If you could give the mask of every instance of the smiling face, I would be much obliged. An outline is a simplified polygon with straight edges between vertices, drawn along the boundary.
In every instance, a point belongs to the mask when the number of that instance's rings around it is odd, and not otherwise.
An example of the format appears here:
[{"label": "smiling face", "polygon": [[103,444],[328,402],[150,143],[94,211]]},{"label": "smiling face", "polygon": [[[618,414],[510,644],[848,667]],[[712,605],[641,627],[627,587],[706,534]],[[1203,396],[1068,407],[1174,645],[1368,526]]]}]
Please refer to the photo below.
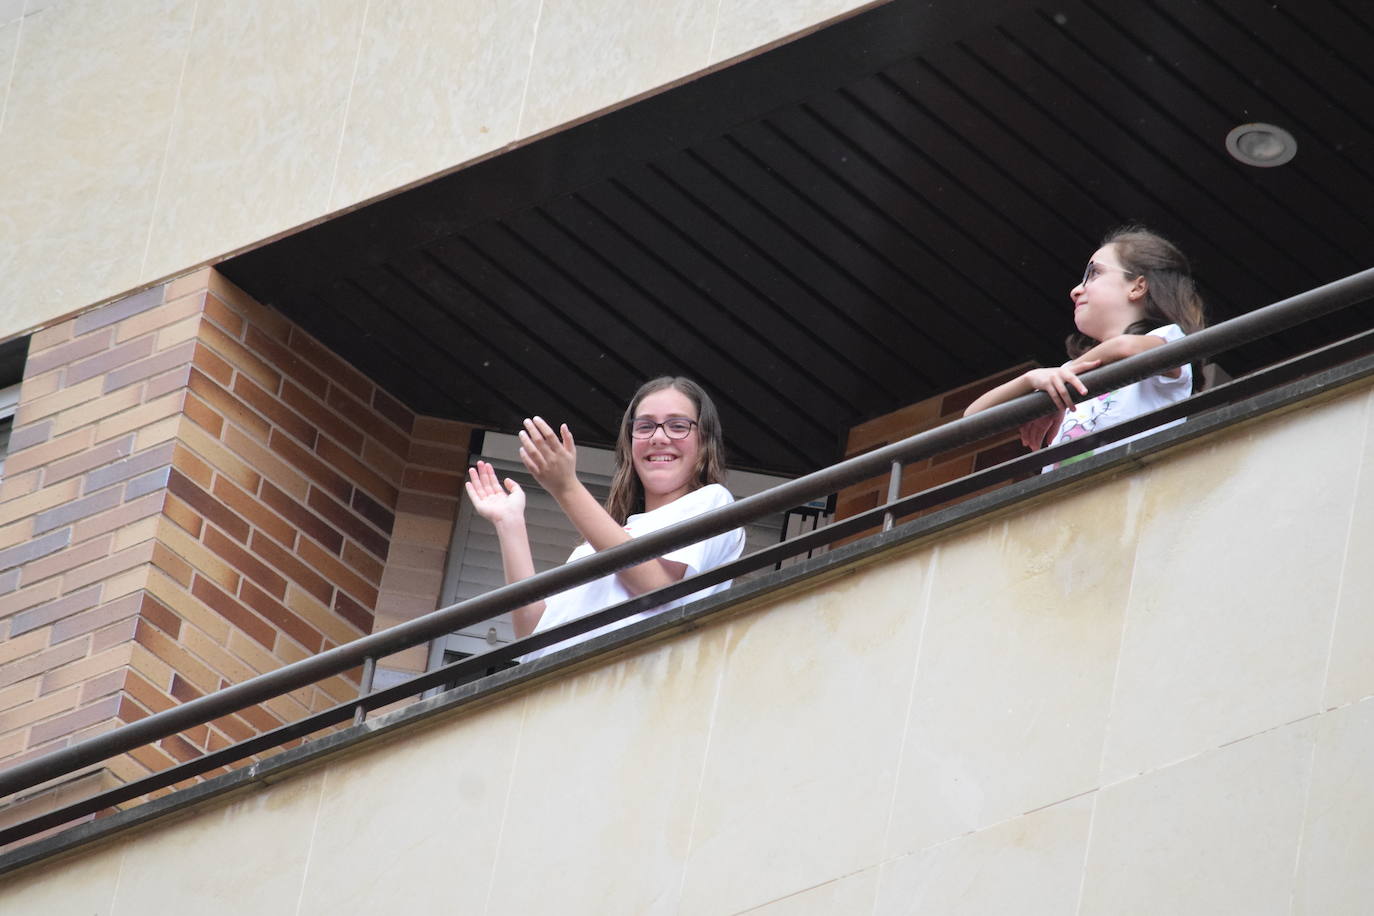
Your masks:
[{"label": "smiling face", "polygon": [[1104,341],[1120,335],[1132,324],[1144,317],[1147,285],[1146,279],[1123,268],[1114,244],[1107,244],[1093,254],[1085,280],[1072,289],[1070,295],[1074,305],[1075,324],[1080,332],[1097,341]]},{"label": "smiling face", "polygon": [[[675,500],[696,488],[700,447],[699,427],[695,425],[684,439],[670,439],[660,425],[649,439],[631,439],[633,467],[643,487],[645,511],[650,511]],[[662,423],[672,418],[698,419],[697,410],[691,399],[675,388],[665,388],[646,395],[634,410],[634,419]]]}]

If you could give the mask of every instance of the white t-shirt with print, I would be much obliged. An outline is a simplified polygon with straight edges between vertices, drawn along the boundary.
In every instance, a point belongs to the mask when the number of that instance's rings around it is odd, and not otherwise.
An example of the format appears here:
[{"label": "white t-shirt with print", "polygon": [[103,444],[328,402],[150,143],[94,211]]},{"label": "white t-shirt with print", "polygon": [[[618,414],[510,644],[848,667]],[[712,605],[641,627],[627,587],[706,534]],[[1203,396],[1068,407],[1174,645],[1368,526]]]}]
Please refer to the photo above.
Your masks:
[{"label": "white t-shirt with print", "polygon": [[[534,632],[538,633],[626,600],[632,596],[615,573],[546,598],[544,612]],[[629,516],[624,528],[633,537],[640,536],[731,503],[735,500],[728,490],[720,484],[708,484],[652,511]],[[738,558],[743,549],[745,538],[743,528],[738,528],[665,554],[663,558],[684,565],[688,577]],[[521,661],[531,661],[544,655],[647,618],[670,608],[703,598],[729,587],[730,582],[726,581],[628,617],[555,645],[526,654]],[[585,541],[573,551],[567,562],[583,559],[595,551]]]},{"label": "white t-shirt with print", "polygon": [[[1081,402],[1067,412],[1051,444],[1058,445],[1175,403],[1189,396],[1192,391],[1192,367],[1184,364],[1177,378],[1159,374]],[[1054,467],[1085,458],[1096,452],[1113,448],[1184,421],[1180,419],[1108,444],[1100,445],[1095,449],[1058,463]],[[1149,336],[1159,337],[1170,343],[1182,338],[1185,334],[1177,324],[1171,324],[1148,332]]]}]

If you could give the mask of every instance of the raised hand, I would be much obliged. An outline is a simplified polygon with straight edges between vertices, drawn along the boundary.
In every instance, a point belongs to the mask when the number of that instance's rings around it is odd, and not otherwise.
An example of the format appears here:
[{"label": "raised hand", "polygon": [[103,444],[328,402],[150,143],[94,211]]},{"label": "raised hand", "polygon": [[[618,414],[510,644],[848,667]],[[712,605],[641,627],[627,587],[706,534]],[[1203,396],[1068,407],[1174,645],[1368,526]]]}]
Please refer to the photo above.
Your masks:
[{"label": "raised hand", "polygon": [[576,475],[576,448],[571,432],[566,424],[562,424],[558,434],[541,417],[524,419],[524,428],[519,434],[521,460],[542,487],[557,498],[579,484]]},{"label": "raised hand", "polygon": [[496,525],[512,521],[523,520],[526,502],[526,498],[522,488],[512,478],[507,478],[503,489],[492,464],[479,460],[475,467],[469,469],[469,478],[465,485],[471,503],[476,513]]}]

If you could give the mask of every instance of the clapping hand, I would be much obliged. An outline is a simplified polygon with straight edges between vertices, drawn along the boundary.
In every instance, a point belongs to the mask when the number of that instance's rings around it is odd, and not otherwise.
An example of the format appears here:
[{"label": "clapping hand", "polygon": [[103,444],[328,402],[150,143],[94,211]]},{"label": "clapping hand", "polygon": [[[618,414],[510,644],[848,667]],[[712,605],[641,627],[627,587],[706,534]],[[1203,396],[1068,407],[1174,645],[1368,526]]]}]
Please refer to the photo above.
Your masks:
[{"label": "clapping hand", "polygon": [[566,424],[562,424],[557,434],[544,419],[537,417],[524,420],[524,428],[519,434],[520,456],[526,467],[542,487],[557,498],[577,485],[576,466],[576,448],[571,432]]},{"label": "clapping hand", "polygon": [[465,485],[471,503],[475,512],[495,525],[510,521],[523,519],[526,502],[524,491],[512,478],[506,478],[504,489],[498,480],[494,467],[490,463],[479,460],[475,467],[469,469],[469,478]]}]

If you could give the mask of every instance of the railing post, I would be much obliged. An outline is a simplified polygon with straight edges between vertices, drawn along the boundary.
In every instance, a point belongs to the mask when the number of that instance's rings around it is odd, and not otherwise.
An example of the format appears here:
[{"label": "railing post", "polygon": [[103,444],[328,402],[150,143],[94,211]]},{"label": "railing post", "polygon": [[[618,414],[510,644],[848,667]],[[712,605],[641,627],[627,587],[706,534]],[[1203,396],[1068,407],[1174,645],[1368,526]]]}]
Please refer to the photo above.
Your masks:
[{"label": "railing post", "polygon": [[[900,460],[893,460],[891,465],[886,504],[889,505],[895,502],[899,497],[903,465]],[[882,531],[888,531],[893,527],[895,518],[891,511],[886,511],[883,516]]]},{"label": "railing post", "polygon": [[[372,692],[376,662],[374,656],[369,655],[364,659],[359,691],[359,700],[363,699]],[[366,715],[366,710],[363,704],[359,703],[355,708],[353,721],[354,725],[362,724]]]}]

